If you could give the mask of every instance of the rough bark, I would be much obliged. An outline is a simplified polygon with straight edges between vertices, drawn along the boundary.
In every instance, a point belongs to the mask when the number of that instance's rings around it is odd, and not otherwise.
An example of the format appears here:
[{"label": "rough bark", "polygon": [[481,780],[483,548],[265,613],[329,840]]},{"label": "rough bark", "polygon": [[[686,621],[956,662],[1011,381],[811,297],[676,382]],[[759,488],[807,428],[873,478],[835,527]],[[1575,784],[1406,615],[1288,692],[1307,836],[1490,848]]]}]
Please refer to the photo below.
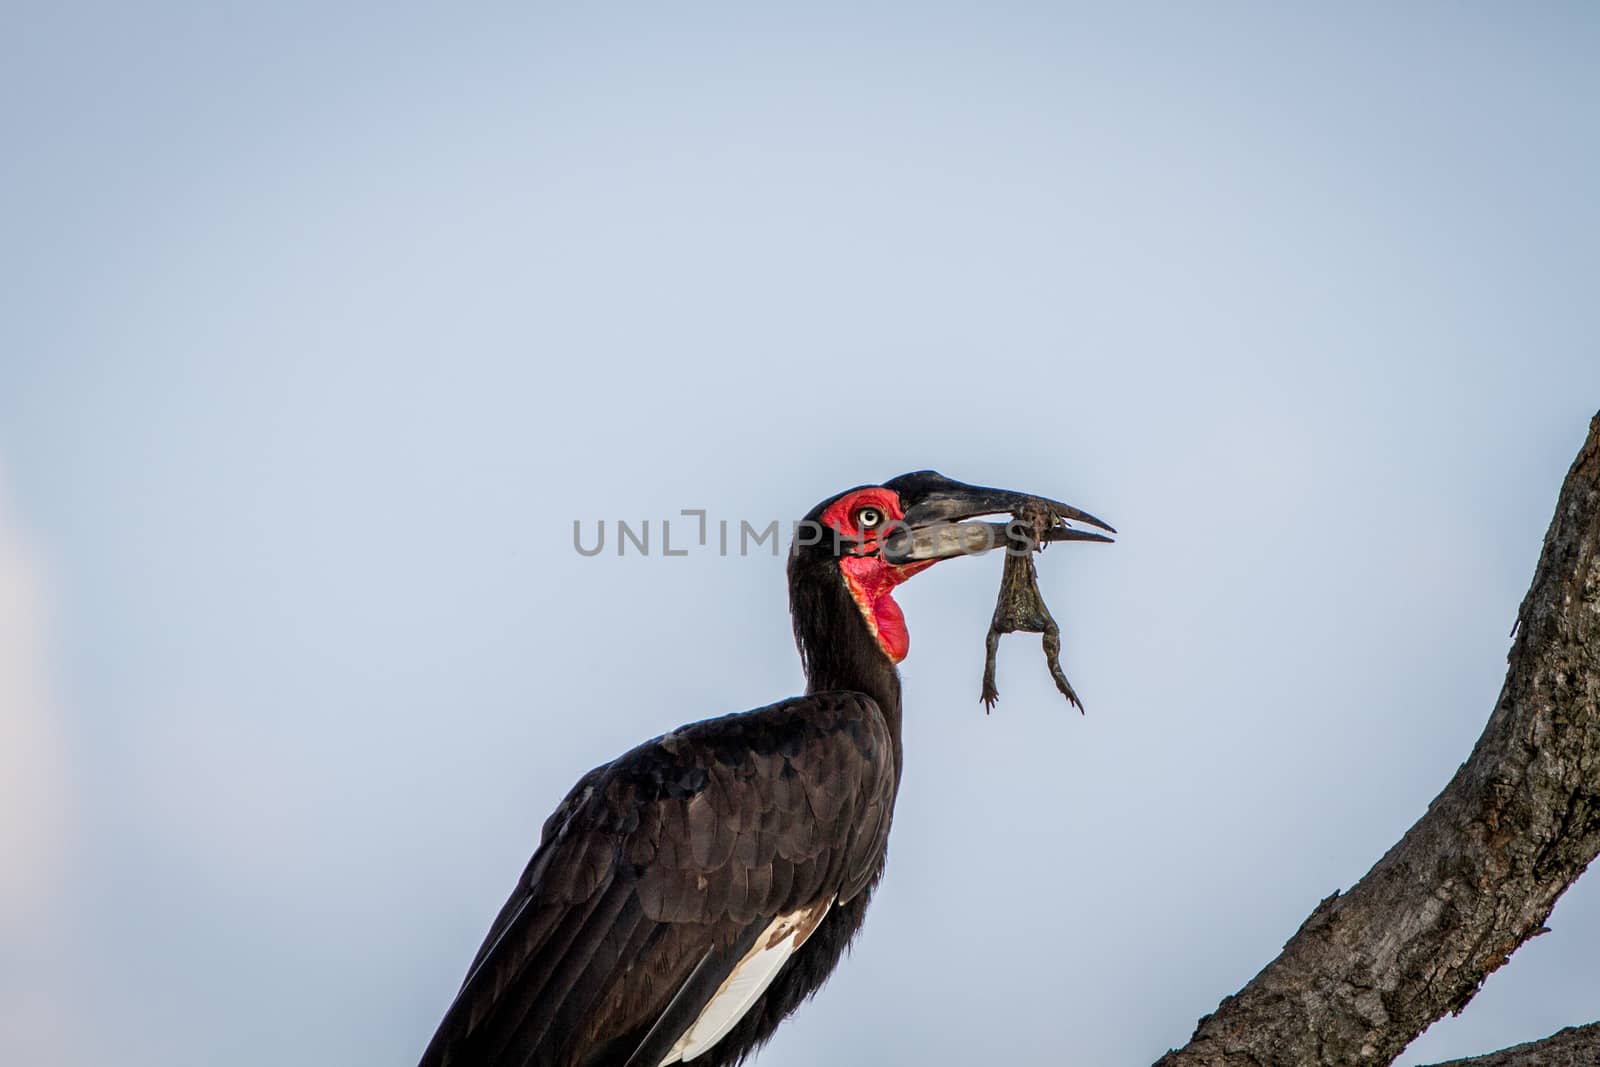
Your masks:
[{"label": "rough bark", "polygon": [[1516,1046],[1491,1054],[1432,1065],[1432,1067],[1593,1067],[1600,1062],[1600,1021],[1586,1026],[1567,1028],[1545,1039]]},{"label": "rough bark", "polygon": [[1272,963],[1201,1022],[1189,1044],[1162,1057],[1156,1067],[1288,1067],[1390,1064],[1432,1021],[1466,1006],[1484,980],[1524,941],[1540,933],[1557,899],[1600,850],[1600,418],[1598,414],[1564,483],[1530,590],[1522,603],[1504,687],[1475,750],[1423,816],[1352,890],[1323,900]]}]

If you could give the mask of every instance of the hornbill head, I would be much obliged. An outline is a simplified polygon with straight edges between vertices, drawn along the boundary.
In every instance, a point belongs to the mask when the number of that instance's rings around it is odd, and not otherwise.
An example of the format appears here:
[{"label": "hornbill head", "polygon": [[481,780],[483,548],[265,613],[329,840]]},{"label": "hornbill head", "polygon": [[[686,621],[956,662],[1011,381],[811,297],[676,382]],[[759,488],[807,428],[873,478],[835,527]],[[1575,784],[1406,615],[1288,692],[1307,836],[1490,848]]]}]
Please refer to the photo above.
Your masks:
[{"label": "hornbill head", "polygon": [[[942,560],[1000,549],[1016,552],[1032,551],[1033,539],[1005,522],[966,521],[988,516],[1008,516],[1026,510],[1047,511],[1055,522],[1038,537],[1038,541],[1111,541],[1107,535],[1080,527],[1089,526],[1114,534],[1112,526],[1071,505],[1026,493],[962,483],[930,470],[903,474],[884,483],[853,488],[819,503],[797,526],[788,564],[793,597],[812,581],[841,580],[881,650],[894,664],[904,659],[910,645],[903,614],[891,595],[895,586]],[[796,615],[806,606],[795,600]]]}]

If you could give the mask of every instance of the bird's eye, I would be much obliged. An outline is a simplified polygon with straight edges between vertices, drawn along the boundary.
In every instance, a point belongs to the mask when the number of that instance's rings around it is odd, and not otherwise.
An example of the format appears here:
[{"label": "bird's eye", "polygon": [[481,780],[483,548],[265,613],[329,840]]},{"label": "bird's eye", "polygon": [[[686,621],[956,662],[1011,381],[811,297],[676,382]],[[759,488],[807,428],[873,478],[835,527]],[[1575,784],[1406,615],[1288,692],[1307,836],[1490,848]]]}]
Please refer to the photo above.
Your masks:
[{"label": "bird's eye", "polygon": [[865,531],[878,527],[883,522],[883,514],[879,508],[869,506],[859,509],[855,516],[858,529]]}]

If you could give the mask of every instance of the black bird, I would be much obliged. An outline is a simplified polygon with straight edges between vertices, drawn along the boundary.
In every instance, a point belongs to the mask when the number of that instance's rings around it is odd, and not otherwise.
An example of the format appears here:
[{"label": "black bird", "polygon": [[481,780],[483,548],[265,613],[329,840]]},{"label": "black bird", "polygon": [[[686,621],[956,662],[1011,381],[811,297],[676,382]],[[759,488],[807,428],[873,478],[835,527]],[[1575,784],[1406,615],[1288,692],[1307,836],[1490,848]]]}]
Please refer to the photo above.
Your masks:
[{"label": "black bird", "polygon": [[[957,482],[926,470],[846,491],[818,504],[798,527],[787,565],[793,628],[807,678],[807,695],[681,727],[585,774],[544,824],[540,844],[473,961],[463,984],[421,1060],[421,1067],[661,1067],[682,1061],[706,1067],[735,1064],[767,1040],[778,1025],[825,981],[859,927],[882,870],[902,764],[900,663],[909,648],[903,615],[891,595],[895,586],[940,560],[1006,545],[1003,525],[961,521],[1043,503],[1059,517],[1116,532],[1095,517],[1055,501]],[[1110,540],[1063,523],[1051,531],[1050,540]]]}]

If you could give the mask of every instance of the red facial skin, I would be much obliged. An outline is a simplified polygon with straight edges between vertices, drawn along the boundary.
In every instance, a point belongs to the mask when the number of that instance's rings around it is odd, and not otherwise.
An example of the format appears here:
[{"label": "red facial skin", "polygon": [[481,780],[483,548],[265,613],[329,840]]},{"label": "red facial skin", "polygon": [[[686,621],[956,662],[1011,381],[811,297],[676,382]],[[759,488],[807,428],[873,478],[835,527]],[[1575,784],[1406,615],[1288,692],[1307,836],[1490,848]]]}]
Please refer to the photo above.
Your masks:
[{"label": "red facial skin", "polygon": [[[909,647],[909,636],[902,611],[891,595],[894,587],[938,561],[930,560],[898,565],[889,564],[877,555],[862,555],[876,549],[880,531],[892,530],[904,517],[904,511],[896,494],[884,488],[870,487],[842,497],[827,508],[821,516],[822,523],[845,538],[863,542],[840,559],[840,569],[847,586],[880,646],[891,661],[898,664],[906,657]],[[857,524],[856,514],[864,507],[875,507],[884,517],[875,530],[862,531]]]}]

